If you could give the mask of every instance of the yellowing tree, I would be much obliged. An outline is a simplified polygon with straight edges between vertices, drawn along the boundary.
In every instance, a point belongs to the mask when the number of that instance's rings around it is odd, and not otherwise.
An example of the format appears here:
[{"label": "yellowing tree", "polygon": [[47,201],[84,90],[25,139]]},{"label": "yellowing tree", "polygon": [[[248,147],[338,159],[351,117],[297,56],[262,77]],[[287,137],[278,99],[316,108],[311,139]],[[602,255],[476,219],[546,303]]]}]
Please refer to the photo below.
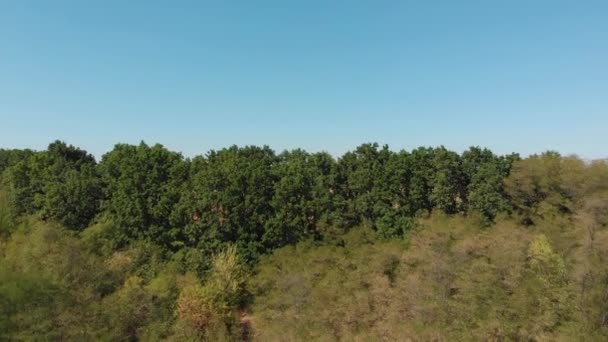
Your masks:
[{"label": "yellowing tree", "polygon": [[245,273],[237,254],[236,246],[231,246],[214,257],[212,271],[208,279],[204,284],[200,284],[195,278],[186,279],[186,284],[183,288],[177,300],[177,312],[180,323],[185,324],[200,334],[208,336],[211,330],[221,330],[232,331],[236,325],[237,310],[242,300],[245,277]]}]

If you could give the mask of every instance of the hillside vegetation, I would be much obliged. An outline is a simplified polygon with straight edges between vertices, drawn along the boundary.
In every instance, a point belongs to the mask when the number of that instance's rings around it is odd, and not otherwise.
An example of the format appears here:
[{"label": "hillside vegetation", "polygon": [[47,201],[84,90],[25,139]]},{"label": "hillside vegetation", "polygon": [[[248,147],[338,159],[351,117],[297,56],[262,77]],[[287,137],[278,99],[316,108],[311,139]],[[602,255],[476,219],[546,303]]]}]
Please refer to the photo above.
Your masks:
[{"label": "hillside vegetation", "polygon": [[56,140],[44,151],[0,149],[0,340],[208,341],[380,341],[520,341],[607,341],[608,337],[608,162],[589,162],[552,152],[521,158],[517,155],[498,156],[486,149],[473,147],[461,154],[439,147],[395,152],[375,144],[364,144],[336,159],[328,154],[294,150],[277,154],[268,147],[231,147],[189,159],[160,146],[118,144],[98,161],[85,151]]}]

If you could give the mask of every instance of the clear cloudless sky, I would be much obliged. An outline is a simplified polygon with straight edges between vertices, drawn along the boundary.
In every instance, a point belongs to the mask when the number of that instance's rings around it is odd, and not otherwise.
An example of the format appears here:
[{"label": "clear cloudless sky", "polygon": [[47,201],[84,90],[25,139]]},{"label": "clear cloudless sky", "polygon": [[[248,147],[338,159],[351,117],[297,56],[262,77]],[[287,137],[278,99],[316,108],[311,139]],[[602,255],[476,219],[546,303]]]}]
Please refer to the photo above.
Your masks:
[{"label": "clear cloudless sky", "polygon": [[231,145],[267,144],[279,151],[299,147],[312,151],[325,150],[337,156],[365,142],[388,144],[393,150],[442,145],[460,152],[472,145],[486,146],[498,153],[520,152],[525,155],[551,149],[567,154],[576,153],[585,158],[608,158],[608,1],[539,0],[487,1],[355,1],[214,1],[56,0],[52,1],[0,0],[0,147],[45,149],[47,144],[57,138],[86,149],[99,157],[116,143],[159,143],[190,156]]}]

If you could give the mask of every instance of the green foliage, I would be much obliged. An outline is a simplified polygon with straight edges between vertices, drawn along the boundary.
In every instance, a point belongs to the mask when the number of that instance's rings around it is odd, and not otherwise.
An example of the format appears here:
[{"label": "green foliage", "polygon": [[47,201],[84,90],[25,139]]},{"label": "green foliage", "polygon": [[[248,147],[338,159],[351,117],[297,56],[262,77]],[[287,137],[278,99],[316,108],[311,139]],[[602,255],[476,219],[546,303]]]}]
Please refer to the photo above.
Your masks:
[{"label": "green foliage", "polygon": [[0,149],[0,177],[3,172],[11,166],[16,164],[21,161],[30,157],[33,153],[33,151],[28,149],[21,150],[17,149],[13,149],[9,150],[5,149]]},{"label": "green foliage", "polygon": [[459,156],[455,153],[449,151],[443,147],[433,150],[433,160],[434,176],[432,180],[432,190],[429,197],[432,204],[435,208],[440,209],[449,214],[456,213],[459,209],[464,197],[461,193],[465,190],[461,188],[462,184],[462,174]]},{"label": "green foliage", "polygon": [[564,160],[555,152],[548,152],[541,155],[534,155],[524,160],[516,161],[513,165],[512,171],[510,175],[505,181],[505,187],[511,201],[521,214],[525,222],[533,222],[533,215],[540,215],[547,214],[553,211],[559,211],[563,212],[572,210],[572,196],[566,189],[562,181],[563,171],[562,165]]},{"label": "green foliage", "polygon": [[462,158],[463,176],[467,185],[466,197],[465,204],[469,210],[480,213],[485,225],[493,224],[495,217],[501,213],[509,212],[511,208],[505,192],[503,182],[510,172],[512,160],[516,160],[519,156],[515,155],[503,157],[495,156],[490,150],[477,147],[472,147],[463,153]]},{"label": "green foliage", "polygon": [[487,223],[491,223],[498,214],[509,210],[509,203],[503,189],[503,181],[504,175],[500,173],[499,166],[494,163],[489,163],[482,166],[472,175],[470,183],[468,187],[468,201],[469,209],[480,212]]},{"label": "green foliage", "polygon": [[190,161],[158,144],[153,146],[117,144],[111,152],[104,155],[99,165],[85,151],[58,141],[43,152],[3,151],[2,155],[8,168],[4,175],[11,217],[34,214],[45,220],[55,221],[70,229],[81,230],[96,218],[111,226],[112,233],[104,237],[107,246],[123,246],[136,239],[145,239],[176,252],[183,248],[197,248],[208,256],[230,244],[236,244],[240,253],[248,263],[253,263],[262,255],[274,249],[306,239],[332,239],[356,225],[368,224],[386,238],[401,237],[413,226],[414,216],[437,209],[451,214],[471,209],[480,212],[489,224],[496,215],[509,210],[502,188],[502,181],[510,168],[510,159],[494,156],[490,151],[473,148],[461,156],[444,148],[419,148],[410,153],[403,151],[396,153],[376,144],[364,144],[336,160],[325,153],[310,154],[301,150],[285,152],[278,156],[268,147],[232,147],[197,157]]},{"label": "green foliage", "polygon": [[598,200],[603,197],[607,192],[605,185],[608,179],[608,168],[605,162],[595,162],[589,165],[575,157],[560,157],[556,152],[549,152],[539,155],[534,155],[526,159],[517,161],[513,165],[511,173],[505,180],[505,188],[511,202],[526,223],[532,223],[535,218],[553,216],[565,213],[572,213],[587,205],[589,210],[593,211],[592,207],[596,206],[598,215],[604,210]]},{"label": "green foliage", "polygon": [[10,235],[14,228],[15,224],[15,218],[12,212],[7,192],[3,189],[0,183],[0,241],[6,238]]},{"label": "green foliage", "polygon": [[54,303],[54,298],[58,293],[58,289],[45,277],[30,273],[26,274],[13,270],[5,265],[0,265],[0,339],[5,340],[33,337],[31,334],[37,337],[45,336],[49,338],[54,337],[51,320],[54,313],[52,307]]},{"label": "green foliage", "polygon": [[388,163],[391,153],[386,145],[381,149],[378,148],[378,144],[365,144],[358,147],[355,151],[346,153],[339,161],[340,175],[344,180],[343,192],[347,201],[347,209],[346,216],[354,225],[366,221],[374,222],[379,215],[378,211],[384,203],[390,201],[387,197],[386,187],[389,185],[385,182],[386,171],[386,164]]},{"label": "green foliage", "polygon": [[38,213],[44,219],[50,219],[58,222],[70,229],[78,230],[87,226],[99,211],[99,203],[101,196],[101,182],[96,172],[94,158],[85,151],[59,141],[50,144],[46,151],[33,154],[29,153],[8,168],[5,175],[5,180],[9,197],[14,214],[18,215]]},{"label": "green foliage", "polygon": [[63,230],[56,227],[38,223],[23,223],[3,247],[0,265],[3,288],[4,295],[8,300],[9,311],[5,317],[10,329],[5,331],[11,338],[28,340],[35,339],[77,339],[89,338],[95,317],[92,307],[99,298],[99,293],[107,291],[110,287],[105,278],[105,273],[98,260],[84,252],[79,241]]},{"label": "green foliage", "polygon": [[35,154],[28,158],[18,162],[5,171],[3,178],[6,185],[5,188],[9,196],[10,207],[13,215],[19,215],[32,214],[40,207],[36,205],[35,199],[42,195],[42,191],[44,183],[44,159],[41,154]]},{"label": "green foliage", "polygon": [[151,147],[142,142],[139,146],[117,144],[112,151],[104,155],[99,165],[101,176],[105,186],[105,199],[103,207],[107,212],[116,226],[120,229],[120,236],[114,237],[119,241],[125,242],[131,239],[146,238],[158,243],[169,246],[181,238],[179,227],[174,226],[170,219],[175,206],[180,197],[181,188],[188,176],[188,166],[180,154],[169,151],[162,146],[157,144]]},{"label": "green foliage", "polygon": [[430,197],[433,187],[433,181],[432,177],[433,173],[433,167],[432,163],[433,153],[433,149],[420,147],[420,148],[413,150],[410,157],[412,168],[412,173],[408,188],[409,188],[409,199],[410,199],[413,212],[417,213],[431,210],[432,208]]},{"label": "green foliage", "polygon": [[66,171],[60,180],[48,183],[44,188],[45,195],[43,201],[41,212],[42,217],[48,218],[52,218],[66,227],[77,229],[83,229],[95,217],[99,210],[99,200],[101,197],[101,181],[96,175],[95,168],[91,165],[81,167],[79,171],[73,170]]},{"label": "green foliage", "polygon": [[[410,156],[407,152],[393,153],[385,146],[381,149],[375,144],[365,144],[357,148],[354,152],[345,154],[343,158],[339,160],[340,176],[343,180],[340,187],[346,206],[343,216],[345,221],[350,225],[369,224],[380,232],[382,236],[389,238],[402,236],[410,228],[413,214],[417,209],[418,203],[409,197],[416,191],[410,189],[411,172],[416,166],[412,166]],[[427,198],[427,202],[431,200]]]},{"label": "green foliage", "polygon": [[520,159],[518,155],[497,156],[487,149],[473,147],[459,155],[442,147],[395,152],[377,144],[364,144],[336,159],[326,153],[308,153],[299,149],[278,154],[267,147],[230,147],[188,160],[160,145],[118,145],[97,164],[91,154],[57,140],[44,151],[0,150],[0,340],[167,340],[172,341],[277,340],[606,340],[608,333],[608,165],[605,161],[587,162],[549,152]]},{"label": "green foliage", "polygon": [[313,197],[312,190],[315,184],[316,171],[311,164],[310,155],[303,151],[297,150],[290,152],[286,152],[281,155],[279,165],[272,169],[277,178],[273,191],[272,205],[274,214],[265,225],[264,244],[270,249],[294,243],[314,234],[317,220],[320,213],[316,213],[312,203]]},{"label": "green foliage", "polygon": [[[217,252],[230,243],[236,243],[241,254],[248,261],[254,260],[264,251],[265,227],[273,213],[272,203],[274,188],[277,177],[272,168],[278,161],[273,151],[268,148],[249,147],[241,148],[235,146],[219,151],[211,151],[196,173],[180,204],[181,218],[188,223],[185,230],[187,241],[193,245],[210,252]],[[270,231],[266,241],[276,239],[276,233]]]}]

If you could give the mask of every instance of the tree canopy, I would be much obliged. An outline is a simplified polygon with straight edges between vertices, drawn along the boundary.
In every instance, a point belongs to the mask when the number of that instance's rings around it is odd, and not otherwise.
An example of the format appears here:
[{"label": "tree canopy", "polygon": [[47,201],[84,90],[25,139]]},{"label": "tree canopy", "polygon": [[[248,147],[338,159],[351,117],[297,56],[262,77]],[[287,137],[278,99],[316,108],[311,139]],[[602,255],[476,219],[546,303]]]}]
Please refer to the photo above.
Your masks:
[{"label": "tree canopy", "polygon": [[442,146],[395,151],[375,143],[365,143],[341,156],[298,149],[277,153],[267,146],[233,146],[188,158],[159,144],[118,144],[97,162],[89,152],[57,140],[45,150],[0,150],[0,340],[401,340],[605,340],[608,336],[608,302],[605,295],[608,251],[608,162],[588,161],[550,151],[522,158],[518,154],[498,155],[487,149],[474,146],[459,154]]}]

